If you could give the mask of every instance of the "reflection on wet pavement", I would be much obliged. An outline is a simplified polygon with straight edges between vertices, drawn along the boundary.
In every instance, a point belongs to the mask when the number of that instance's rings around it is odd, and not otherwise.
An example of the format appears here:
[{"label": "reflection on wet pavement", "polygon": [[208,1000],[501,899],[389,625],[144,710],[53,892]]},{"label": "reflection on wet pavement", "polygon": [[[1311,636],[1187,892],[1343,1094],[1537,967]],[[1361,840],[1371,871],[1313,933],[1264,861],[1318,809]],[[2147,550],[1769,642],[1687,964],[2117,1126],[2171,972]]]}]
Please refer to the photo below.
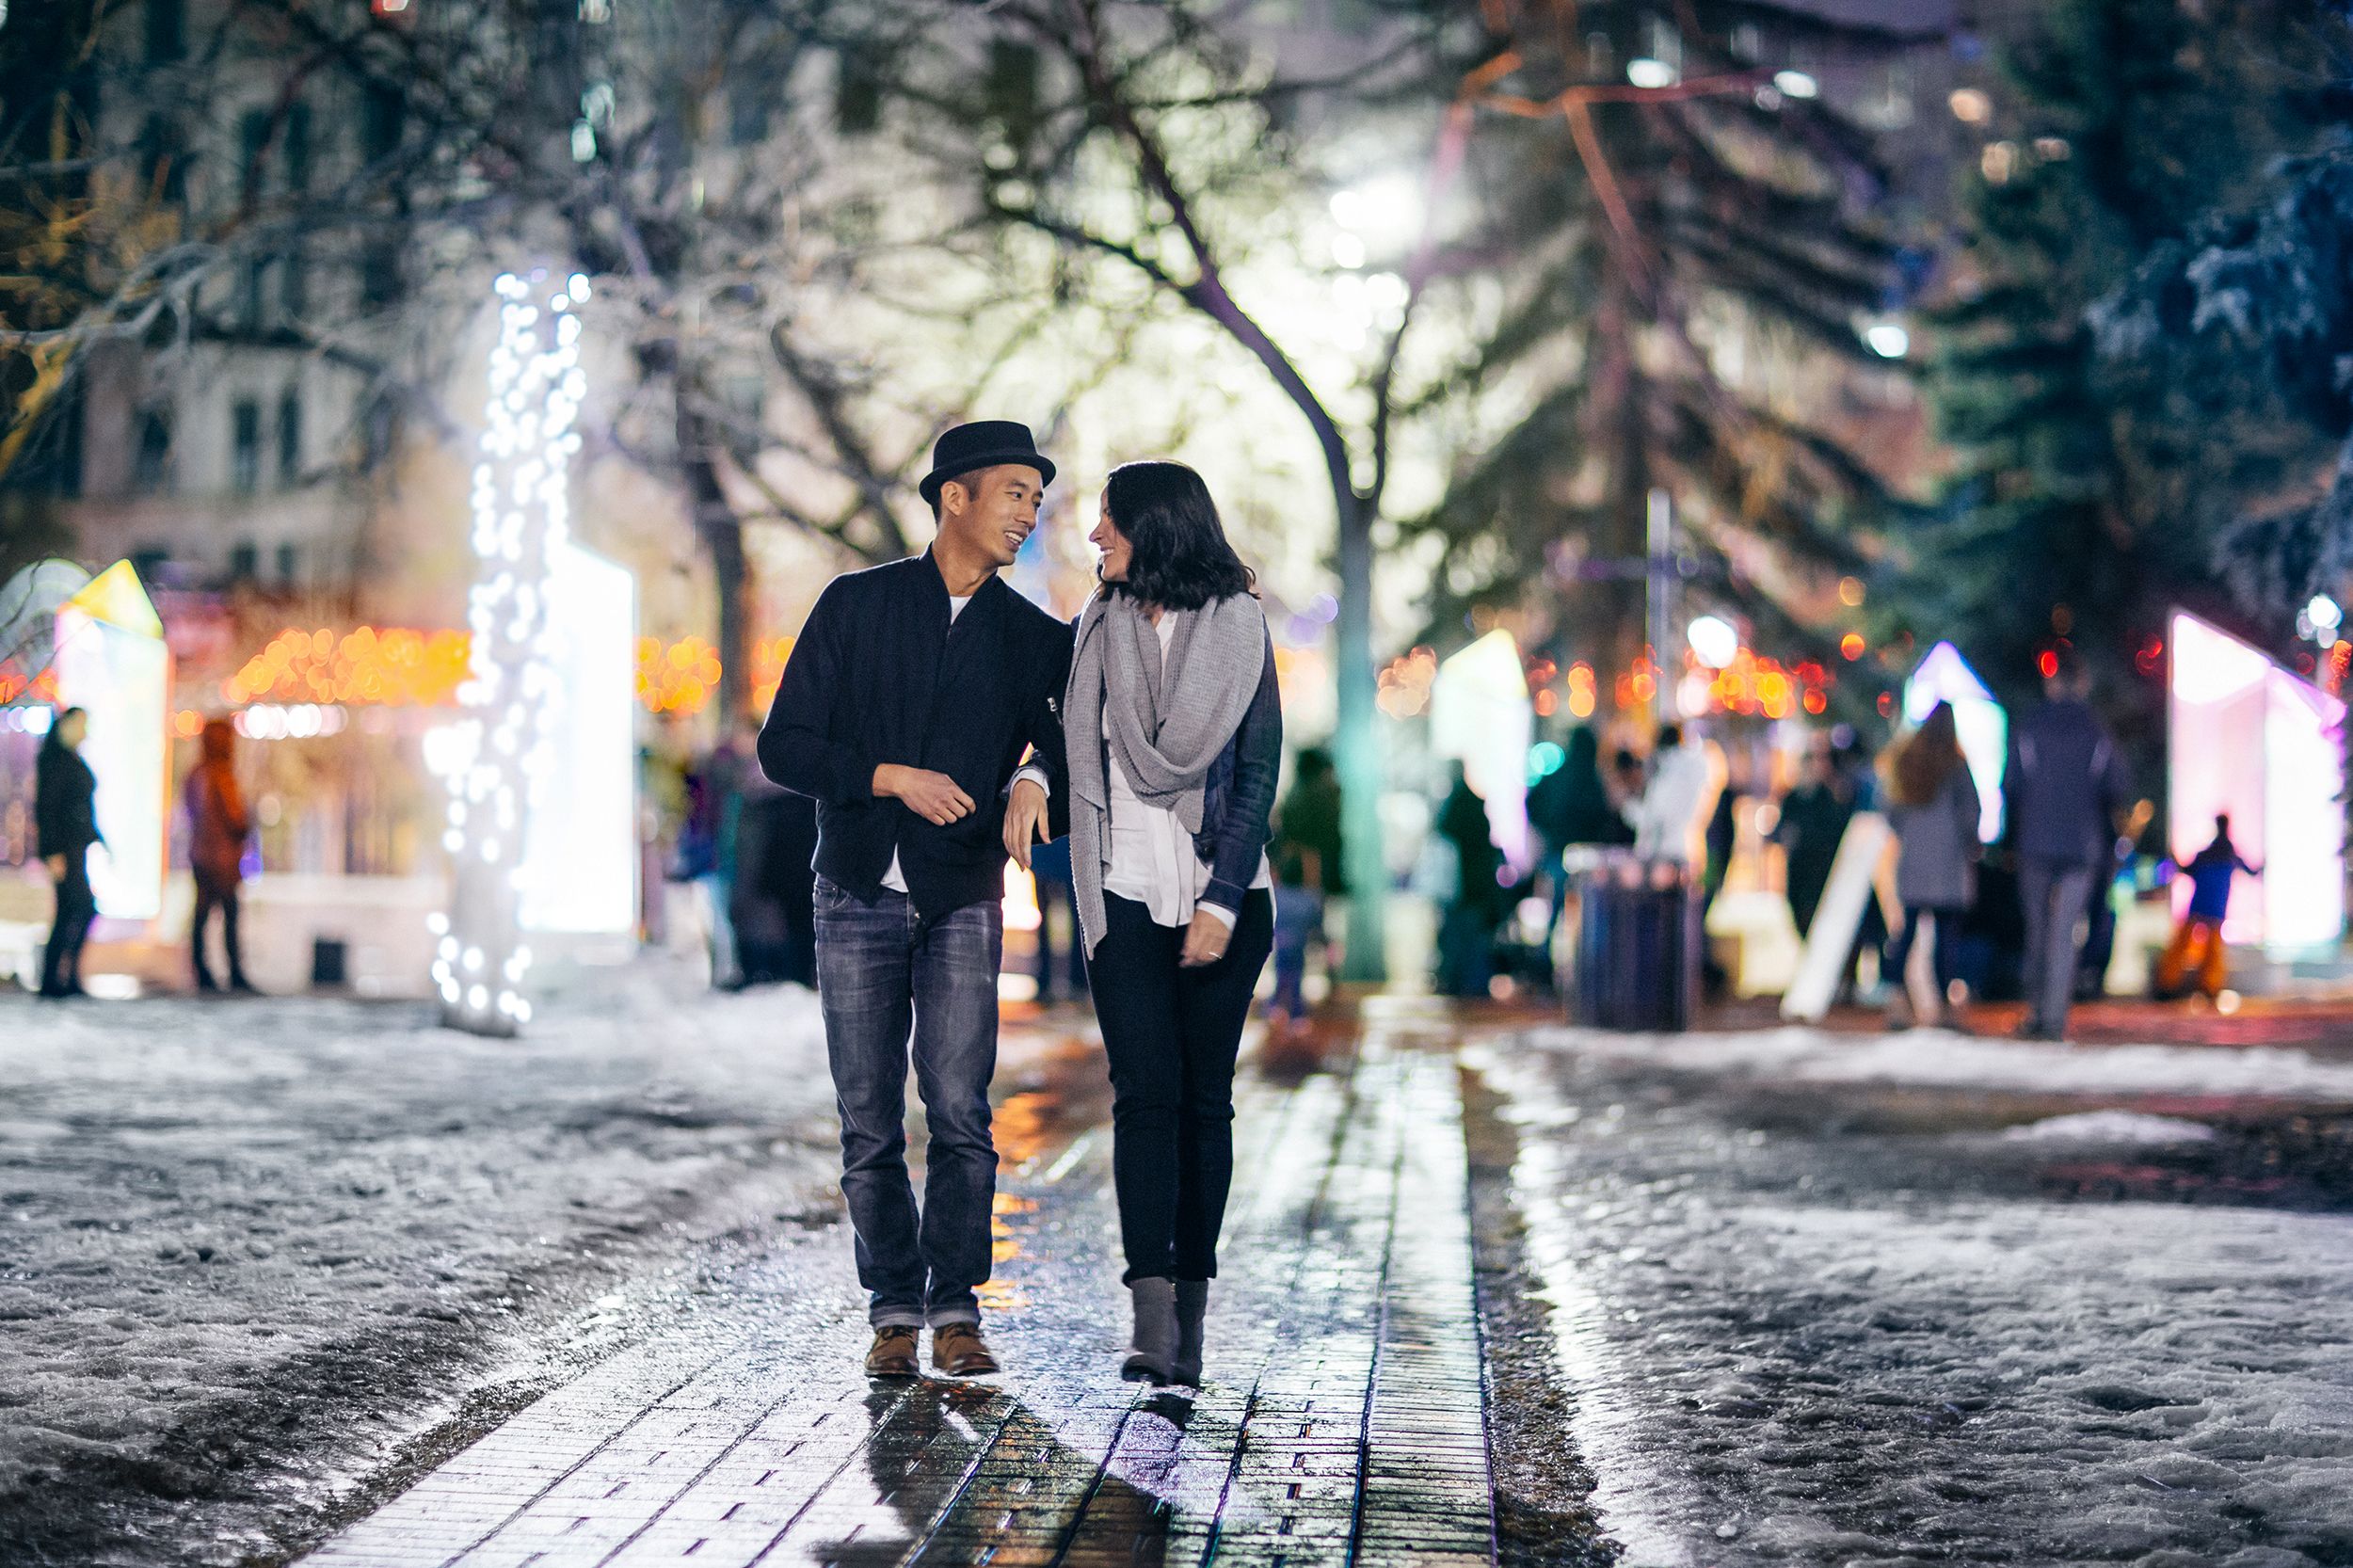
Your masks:
[{"label": "reflection on wet pavement", "polygon": [[770,1281],[688,1331],[619,1357],[538,1403],[309,1560],[334,1565],[811,1564],[1359,1564],[1466,1568],[1494,1561],[1492,1510],[1467,1228],[1460,1098],[1450,1058],[1414,1045],[1443,1018],[1377,1010],[1358,1050],[1294,1084],[1251,1083],[1239,1109],[1236,1190],[1212,1304],[1207,1385],[1196,1394],[1121,1384],[1115,1372],[1125,1332],[1099,1059],[1078,1044],[1027,1060],[998,1111],[1001,1190],[993,1222],[998,1270],[986,1325],[1009,1369],[996,1380],[872,1387],[854,1372],[865,1336],[840,1233],[781,1247]]}]

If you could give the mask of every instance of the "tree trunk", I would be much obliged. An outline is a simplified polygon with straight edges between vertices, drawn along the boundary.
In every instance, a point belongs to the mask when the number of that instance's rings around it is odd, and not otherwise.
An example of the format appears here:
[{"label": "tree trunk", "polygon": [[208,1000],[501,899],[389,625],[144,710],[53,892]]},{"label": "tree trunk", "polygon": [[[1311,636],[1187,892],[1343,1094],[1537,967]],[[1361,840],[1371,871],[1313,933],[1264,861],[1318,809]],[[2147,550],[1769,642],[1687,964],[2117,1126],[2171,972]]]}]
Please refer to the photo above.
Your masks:
[{"label": "tree trunk", "polygon": [[749,573],[741,520],[725,494],[711,446],[703,437],[698,420],[686,409],[681,397],[677,415],[678,446],[696,534],[712,564],[717,614],[716,643],[721,671],[716,699],[723,737],[748,714],[751,693],[750,656]]}]

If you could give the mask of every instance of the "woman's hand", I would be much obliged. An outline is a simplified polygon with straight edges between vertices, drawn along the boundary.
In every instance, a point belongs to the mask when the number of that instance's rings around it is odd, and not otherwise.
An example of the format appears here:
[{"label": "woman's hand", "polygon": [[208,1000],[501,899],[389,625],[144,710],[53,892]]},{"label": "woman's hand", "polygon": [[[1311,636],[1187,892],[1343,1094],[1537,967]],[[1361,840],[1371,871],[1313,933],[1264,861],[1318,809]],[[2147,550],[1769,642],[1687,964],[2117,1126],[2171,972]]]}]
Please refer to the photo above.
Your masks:
[{"label": "woman's hand", "polygon": [[1219,961],[1224,957],[1232,938],[1233,927],[1225,920],[1205,907],[1197,907],[1187,931],[1180,957],[1180,967],[1204,967]]},{"label": "woman's hand", "polygon": [[1031,852],[1034,844],[1048,841],[1047,792],[1032,779],[1026,778],[1016,781],[1010,792],[1002,826],[1003,842],[1009,856],[1026,871],[1031,869]]}]

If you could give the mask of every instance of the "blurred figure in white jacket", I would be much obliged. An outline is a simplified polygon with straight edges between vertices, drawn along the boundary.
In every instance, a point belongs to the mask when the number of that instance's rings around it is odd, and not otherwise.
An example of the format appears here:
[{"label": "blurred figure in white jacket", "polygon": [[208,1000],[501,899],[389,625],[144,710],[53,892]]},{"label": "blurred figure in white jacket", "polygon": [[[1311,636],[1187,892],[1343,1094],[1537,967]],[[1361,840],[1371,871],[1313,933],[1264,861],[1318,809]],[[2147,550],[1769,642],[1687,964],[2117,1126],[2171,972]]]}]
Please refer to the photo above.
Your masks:
[{"label": "blurred figure in white jacket", "polygon": [[1687,735],[1680,725],[1670,724],[1660,728],[1646,790],[1628,815],[1636,831],[1635,852],[1642,857],[1669,860],[1692,870],[1705,865],[1705,830],[1726,777],[1726,765],[1715,749],[1696,734]]}]

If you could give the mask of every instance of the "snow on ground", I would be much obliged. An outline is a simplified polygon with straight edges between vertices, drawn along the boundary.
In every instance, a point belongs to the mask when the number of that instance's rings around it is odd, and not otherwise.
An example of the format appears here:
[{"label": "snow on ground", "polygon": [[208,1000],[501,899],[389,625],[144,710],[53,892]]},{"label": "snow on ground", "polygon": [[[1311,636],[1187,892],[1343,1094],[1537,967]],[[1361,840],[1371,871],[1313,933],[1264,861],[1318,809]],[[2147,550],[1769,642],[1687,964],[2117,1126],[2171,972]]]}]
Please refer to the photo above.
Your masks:
[{"label": "snow on ground", "polygon": [[[1971,1112],[1940,1129],[1898,1065],[1916,1054],[2021,1050],[1921,1037],[1836,1046],[1789,1031],[1742,1050],[1732,1041],[1635,1043],[1554,1031],[1536,1053],[1512,1039],[1472,1049],[1467,1062],[1506,1096],[1521,1147],[1512,1183],[1575,1400],[1574,1435],[1599,1483],[1595,1503],[1629,1565],[1679,1564],[2133,1563],[2142,1568],[2296,1568],[2353,1562],[2353,1217],[2249,1207],[2219,1182],[2185,1203],[2055,1201],[2035,1170],[2077,1170],[2127,1126],[2095,1105],[2067,1117],[2076,1136],[1984,1137],[1979,1092],[1944,1094]],[[2225,1052],[2148,1052],[2092,1075],[2176,1091],[2236,1076]],[[2046,1107],[2052,1080],[2073,1078],[2076,1053],[2029,1051],[2024,1064],[1986,1063],[1987,1076],[2035,1087],[2014,1105]],[[2151,1160],[2213,1160],[2212,1144],[2126,1142],[2110,1167],[2127,1176]],[[1809,1080],[1800,1093],[1687,1071],[1729,1060]],[[1872,1068],[1846,1077],[1833,1052]]]},{"label": "snow on ground", "polygon": [[1609,1034],[1567,1029],[1538,1030],[1521,1037],[1535,1046],[1632,1060],[1665,1070],[1818,1084],[1896,1083],[2046,1091],[2064,1094],[2159,1093],[2236,1095],[2353,1102],[2353,1064],[2327,1062],[2295,1048],[2185,1047],[2145,1045],[2087,1047],[1972,1037],[1934,1029],[1864,1037],[1794,1026],[1753,1032],[1672,1035]]},{"label": "snow on ground", "polygon": [[0,997],[0,1561],[190,1563],[272,1555],[314,1524],[316,1510],[561,1318],[617,1336],[625,1302],[652,1300],[696,1242],[748,1225],[832,1216],[835,1129],[814,998],[798,990],[718,998],[651,964],[600,975],[587,994],[550,1003],[523,1040],[499,1042],[440,1030],[417,1006],[301,1000],[54,1004]]},{"label": "snow on ground", "polygon": [[2065,1114],[2010,1127],[1999,1136],[2013,1143],[2071,1143],[2111,1145],[2155,1144],[2213,1142],[2215,1129],[2203,1123],[2181,1118],[2118,1110],[2104,1110]]}]

